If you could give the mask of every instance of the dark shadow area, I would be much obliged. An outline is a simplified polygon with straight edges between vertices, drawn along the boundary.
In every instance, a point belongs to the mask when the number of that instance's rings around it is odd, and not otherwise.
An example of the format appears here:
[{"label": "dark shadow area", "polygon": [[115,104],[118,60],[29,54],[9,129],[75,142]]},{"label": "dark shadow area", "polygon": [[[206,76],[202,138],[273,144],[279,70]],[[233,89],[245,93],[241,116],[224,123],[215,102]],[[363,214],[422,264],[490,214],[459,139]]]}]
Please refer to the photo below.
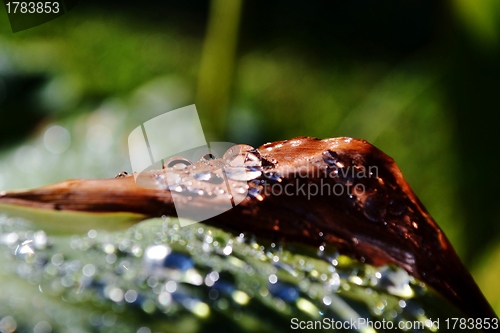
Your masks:
[{"label": "dark shadow area", "polygon": [[460,185],[460,199],[466,215],[465,233],[468,244],[467,260],[472,260],[477,254],[498,242],[500,234],[500,216],[498,208],[498,195],[496,191],[500,186],[500,173],[498,169],[498,158],[500,139],[500,121],[499,104],[500,82],[500,52],[499,48],[484,50],[468,38],[465,32],[458,29],[459,33],[453,47],[452,57],[453,65],[445,85],[447,91],[451,115],[456,121],[456,138],[459,149],[459,162],[460,178],[456,180]]},{"label": "dark shadow area", "polygon": [[0,148],[8,146],[18,142],[26,137],[37,125],[42,120],[44,116],[42,109],[37,101],[37,93],[46,81],[45,75],[0,74],[0,115],[1,119],[0,126]]}]

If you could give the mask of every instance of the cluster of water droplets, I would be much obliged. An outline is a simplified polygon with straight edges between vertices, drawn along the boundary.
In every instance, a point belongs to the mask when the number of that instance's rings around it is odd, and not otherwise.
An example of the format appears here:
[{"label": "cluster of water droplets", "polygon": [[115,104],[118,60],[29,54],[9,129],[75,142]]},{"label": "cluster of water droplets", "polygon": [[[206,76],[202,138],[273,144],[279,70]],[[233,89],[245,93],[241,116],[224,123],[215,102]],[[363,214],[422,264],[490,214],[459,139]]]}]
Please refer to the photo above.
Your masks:
[{"label": "cluster of water droplets", "polygon": [[254,197],[258,195],[255,190],[252,181],[260,177],[264,171],[261,156],[258,150],[248,145],[236,145],[227,149],[223,155],[219,157],[214,152],[208,152],[202,155],[198,161],[194,162],[183,157],[173,157],[163,162],[163,169],[155,171],[154,176],[158,187],[168,190],[186,197],[187,201],[198,197],[213,198],[225,198],[234,200],[236,204],[240,202],[249,194]]},{"label": "cluster of water droplets", "polygon": [[[232,199],[236,204],[240,202],[247,196],[262,201],[267,193],[263,190],[266,185],[282,182],[284,177],[275,168],[279,161],[263,159],[258,149],[248,145],[241,144],[231,147],[220,157],[212,152],[207,152],[201,156],[199,160],[194,162],[183,157],[174,157],[164,161],[162,170],[155,171],[156,186],[184,196],[189,200],[199,197]],[[385,181],[378,173],[380,165],[368,165],[361,154],[353,154],[326,150],[317,156],[284,156],[285,162],[296,160],[303,160],[303,166],[309,167],[312,177],[323,178],[329,178],[346,188],[345,194],[349,199],[351,205],[355,206],[370,220],[376,222],[382,222],[389,218],[397,218],[407,213],[407,209],[403,202],[404,198],[394,198],[393,194],[387,193]],[[273,143],[263,146],[265,153],[286,146],[297,147],[303,142],[297,139],[278,144]],[[300,174],[301,170],[287,170],[294,174]]]},{"label": "cluster of water droplets", "polygon": [[[294,245],[258,242],[252,234],[230,235],[218,229],[201,224],[180,228],[176,220],[168,218],[149,220],[123,232],[110,232],[91,230],[86,234],[63,237],[51,237],[42,231],[33,231],[33,225],[19,219],[2,216],[0,220],[0,255],[3,263],[0,280],[10,282],[0,297],[0,325],[0,329],[13,326],[30,330],[38,325],[36,332],[148,332],[178,330],[183,317],[200,324],[208,318],[220,318],[225,325],[239,326],[251,322],[264,331],[281,324],[290,327],[287,318],[296,317],[306,320],[326,318],[349,321],[352,316],[396,321],[421,319],[432,315],[423,310],[418,297],[427,294],[424,285],[410,277],[404,270],[390,266],[376,267],[365,265],[338,254],[332,246],[323,244],[314,252],[310,248]],[[254,309],[264,308],[271,314],[265,319]]]},{"label": "cluster of water droplets", "polygon": [[[388,192],[397,184],[387,184],[388,179],[383,178],[382,173],[388,172],[379,168],[386,168],[385,164],[370,164],[378,161],[374,160],[367,161],[364,155],[351,151],[345,151],[336,149],[338,139],[325,139],[320,142],[330,144],[332,149],[327,149],[317,154],[307,154],[307,148],[297,151],[296,149],[305,143],[309,143],[313,139],[305,137],[270,143],[261,146],[263,151],[270,154],[278,150],[289,151],[290,155],[281,156],[286,164],[292,162],[293,166],[284,166],[290,177],[301,178],[308,177],[312,181],[332,182],[331,185],[341,185],[341,191],[331,191],[329,195],[337,196],[336,200],[346,199],[345,204],[360,211],[370,220],[374,222],[384,222],[392,218],[398,218],[408,213],[406,205],[402,202],[406,199],[398,196],[397,191]],[[264,174],[266,179],[277,182],[282,181],[282,175],[270,172]],[[344,143],[350,143],[352,138],[343,138]],[[279,161],[271,161],[276,165]],[[320,182],[319,187],[324,185]]]}]

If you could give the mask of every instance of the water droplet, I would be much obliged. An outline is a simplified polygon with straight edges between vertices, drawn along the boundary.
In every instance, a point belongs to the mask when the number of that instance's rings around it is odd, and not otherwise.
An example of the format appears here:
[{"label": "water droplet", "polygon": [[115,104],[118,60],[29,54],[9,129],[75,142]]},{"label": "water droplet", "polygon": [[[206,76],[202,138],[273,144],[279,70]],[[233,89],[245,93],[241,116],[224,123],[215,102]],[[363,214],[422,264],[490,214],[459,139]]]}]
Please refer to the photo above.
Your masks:
[{"label": "water droplet", "polygon": [[221,184],[225,181],[224,180],[220,175],[207,171],[202,171],[204,172],[200,172],[194,173],[193,177],[197,180],[204,181],[213,184]]},{"label": "water droplet", "polygon": [[58,253],[58,254],[53,255],[51,259],[51,263],[55,266],[59,266],[63,264],[64,263],[64,259],[63,255]]},{"label": "water droplet", "polygon": [[138,295],[137,291],[133,290],[129,290],[124,294],[124,298],[127,303],[133,303],[137,300],[138,296]]},{"label": "water droplet", "polygon": [[35,252],[33,245],[33,240],[27,240],[25,241],[19,245],[17,247],[15,251],[15,255],[20,256],[30,256],[34,254]]},{"label": "water droplet", "polygon": [[48,238],[45,232],[43,231],[36,231],[33,237],[34,245],[36,249],[45,249],[47,246],[48,242]]},{"label": "water droplet", "polygon": [[7,317],[3,317],[0,321],[0,332],[15,332],[17,328],[17,324],[15,320],[10,316],[5,316]]},{"label": "water droplet", "polygon": [[110,254],[115,253],[116,249],[117,248],[113,245],[114,244],[108,243],[104,245],[103,246],[103,250],[106,254]]},{"label": "water droplet", "polygon": [[9,232],[11,233],[5,233],[0,236],[0,242],[9,246],[13,245],[17,242],[19,238],[18,234],[14,232]]},{"label": "water droplet", "polygon": [[366,217],[372,221],[377,222],[383,220],[385,216],[386,212],[386,205],[385,198],[381,195],[371,195],[366,198],[363,205],[363,212]]},{"label": "water droplet", "polygon": [[188,166],[193,164],[191,161],[185,158],[181,157],[173,157],[164,162],[163,167],[166,168],[172,168],[175,170],[182,170],[186,168]]},{"label": "water droplet", "polygon": [[203,162],[208,161],[209,161],[217,159],[217,156],[212,153],[206,153],[200,157],[199,161]]},{"label": "water droplet", "polygon": [[251,146],[247,145],[236,145],[227,150],[223,156],[223,159],[226,164],[232,167],[253,166],[261,166],[262,165],[260,153],[256,149]]},{"label": "water droplet", "polygon": [[145,265],[149,268],[154,268],[159,266],[163,266],[163,263],[168,254],[171,252],[171,249],[165,245],[153,245],[155,246],[150,246],[146,249],[143,257],[143,261]]},{"label": "water droplet", "polygon": [[378,285],[387,289],[388,292],[396,296],[404,298],[409,298],[415,294],[410,286],[410,276],[406,271],[401,268],[397,268],[389,266],[383,266],[379,271],[381,275]]},{"label": "water droplet", "polygon": [[358,276],[352,275],[353,276],[349,276],[348,280],[353,283],[357,285],[363,285],[364,282],[362,278]]},{"label": "water droplet", "polygon": [[205,283],[208,287],[212,287],[217,280],[218,282],[219,277],[219,273],[216,271],[212,271],[211,273],[207,274],[204,281]]},{"label": "water droplet", "polygon": [[228,178],[239,181],[246,181],[254,179],[258,177],[262,174],[262,161],[261,156],[258,150],[248,145],[238,145],[232,147],[226,151],[222,158],[226,165],[225,164],[224,170]]},{"label": "water droplet", "polygon": [[123,300],[124,294],[123,290],[117,287],[114,287],[109,290],[108,295],[109,299],[110,299],[115,302],[120,302]]},{"label": "water droplet", "polygon": [[169,292],[170,293],[174,293],[177,289],[177,283],[175,281],[171,280],[172,281],[168,281],[165,285],[165,290]]},{"label": "water droplet", "polygon": [[259,170],[254,168],[231,167],[226,167],[225,166],[224,171],[228,178],[237,181],[248,181],[257,178],[263,173]]},{"label": "water droplet", "polygon": [[222,250],[223,254],[227,256],[231,254],[232,252],[232,247],[230,246],[226,246],[223,250],[223,252]]},{"label": "water droplet", "polygon": [[265,171],[264,176],[266,179],[267,180],[278,182],[281,182],[282,180],[281,176],[276,172],[266,172]]},{"label": "water droplet", "polygon": [[263,201],[264,199],[263,195],[261,194],[259,189],[254,187],[248,189],[248,195],[260,201]]},{"label": "water droplet", "polygon": [[82,273],[87,277],[92,277],[96,272],[96,267],[94,265],[90,264],[86,264],[82,269]]},{"label": "water droplet", "polygon": [[334,166],[339,167],[337,164],[339,160],[339,156],[336,152],[329,150],[322,152],[323,161],[328,165],[330,166]]},{"label": "water droplet", "polygon": [[172,269],[179,270],[184,272],[188,270],[189,269],[194,267],[194,263],[191,258],[187,255],[180,253],[175,252],[171,252],[166,258],[164,261],[164,267]]},{"label": "water droplet", "polygon": [[247,191],[247,186],[243,186],[237,185],[238,186],[234,186],[234,190],[233,193],[238,194],[245,194]]},{"label": "water droplet", "polygon": [[184,185],[174,185],[176,184],[169,186],[168,185],[167,189],[173,192],[179,193],[182,194],[190,195],[189,191],[187,191],[187,187]]},{"label": "water droplet", "polygon": [[299,296],[299,293],[297,287],[293,285],[286,283],[281,282],[278,282],[274,283],[270,283],[268,286],[269,291],[272,295],[281,299],[285,302],[289,303],[293,302],[297,300]]},{"label": "water droplet", "polygon": [[196,172],[198,173],[194,173],[193,177],[198,180],[204,181],[208,181],[212,176],[212,173],[210,172]]},{"label": "water droplet", "polygon": [[275,262],[274,266],[287,272],[291,275],[295,277],[297,277],[299,274],[295,268],[287,264],[279,262]]},{"label": "water droplet", "polygon": [[128,176],[128,172],[124,171],[122,171],[118,173],[115,177],[116,178],[123,178],[127,176]]},{"label": "water droplet", "polygon": [[172,301],[172,297],[170,293],[168,292],[163,292],[158,295],[158,301],[161,305],[165,306],[165,307],[170,305]]}]

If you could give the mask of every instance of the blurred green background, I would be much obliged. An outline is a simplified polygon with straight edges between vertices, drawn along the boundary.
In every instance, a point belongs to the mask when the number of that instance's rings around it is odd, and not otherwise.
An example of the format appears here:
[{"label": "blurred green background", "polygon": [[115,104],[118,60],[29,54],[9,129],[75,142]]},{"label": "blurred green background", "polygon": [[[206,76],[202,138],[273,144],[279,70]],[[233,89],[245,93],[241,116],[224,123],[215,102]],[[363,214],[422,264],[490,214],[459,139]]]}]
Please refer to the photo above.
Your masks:
[{"label": "blurred green background", "polygon": [[4,6],[0,6],[0,190],[34,187],[69,178],[86,177],[111,177],[123,170],[130,171],[127,142],[129,132],[143,122],[169,110],[196,103],[208,141],[228,141],[258,145],[271,141],[304,135],[322,138],[344,136],[366,139],[395,159],[414,190],[448,236],[496,310],[500,313],[500,290],[496,284],[500,275],[500,214],[497,205],[500,177],[496,166],[500,127],[500,0],[471,1],[397,0],[318,1],[311,3],[304,1],[176,0],[164,3],[128,1],[81,1],[72,11],[53,21],[15,34],[11,32]]}]

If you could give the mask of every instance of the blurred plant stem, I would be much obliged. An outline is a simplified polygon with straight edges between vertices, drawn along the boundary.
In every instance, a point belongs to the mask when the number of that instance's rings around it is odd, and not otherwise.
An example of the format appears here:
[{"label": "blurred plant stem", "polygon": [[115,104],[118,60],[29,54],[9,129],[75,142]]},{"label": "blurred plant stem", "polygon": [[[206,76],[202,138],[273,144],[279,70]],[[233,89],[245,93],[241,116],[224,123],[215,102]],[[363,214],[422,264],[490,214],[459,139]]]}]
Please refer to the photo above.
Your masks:
[{"label": "blurred plant stem", "polygon": [[237,42],[238,28],[241,14],[242,0],[212,0],[210,10],[206,36],[204,43],[198,79],[196,102],[201,114],[210,117],[207,128],[210,133],[206,133],[207,136],[217,136],[217,139],[221,139],[224,135],[226,130],[227,110],[232,80]]}]

